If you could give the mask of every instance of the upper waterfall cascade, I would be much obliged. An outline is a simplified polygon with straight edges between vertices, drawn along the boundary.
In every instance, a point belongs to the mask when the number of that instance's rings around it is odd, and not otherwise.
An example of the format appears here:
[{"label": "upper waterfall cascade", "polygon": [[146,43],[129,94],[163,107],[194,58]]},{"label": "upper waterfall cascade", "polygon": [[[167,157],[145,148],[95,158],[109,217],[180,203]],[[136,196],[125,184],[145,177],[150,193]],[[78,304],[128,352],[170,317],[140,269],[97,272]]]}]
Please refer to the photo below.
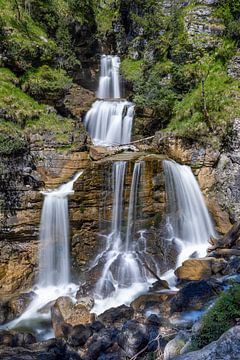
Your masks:
[{"label": "upper waterfall cascade", "polygon": [[97,96],[100,100],[96,100],[86,115],[84,121],[85,126],[91,137],[93,142],[95,145],[104,146],[127,144],[131,141],[131,133],[134,114],[134,105],[130,102],[121,98],[121,79],[119,74],[120,58],[117,56],[103,55],[101,58],[101,72],[99,82],[99,87],[97,92]]}]

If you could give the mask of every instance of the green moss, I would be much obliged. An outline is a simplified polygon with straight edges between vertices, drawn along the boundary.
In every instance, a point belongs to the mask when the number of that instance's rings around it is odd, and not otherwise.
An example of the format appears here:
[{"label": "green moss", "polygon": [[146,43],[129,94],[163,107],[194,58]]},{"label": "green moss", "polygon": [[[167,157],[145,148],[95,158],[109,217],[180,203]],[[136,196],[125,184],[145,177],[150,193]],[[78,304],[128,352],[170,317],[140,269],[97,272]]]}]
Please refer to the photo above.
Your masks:
[{"label": "green moss", "polygon": [[18,153],[25,151],[27,149],[27,145],[22,133],[20,129],[16,126],[8,122],[7,122],[0,118],[0,156],[12,155]]},{"label": "green moss", "polygon": [[125,58],[121,63],[121,72],[126,80],[133,82],[138,80],[142,77],[143,73],[143,64],[144,64],[143,60],[133,60],[129,58]]},{"label": "green moss", "polygon": [[1,31],[2,42],[5,50],[7,61],[6,59],[6,64],[21,71],[24,71],[32,66],[33,64],[51,60],[56,49],[54,41],[49,39],[45,31],[37,24],[33,20],[21,5],[20,2],[11,0],[7,1],[0,0],[0,5],[1,9],[0,16],[0,20],[2,28]]},{"label": "green moss", "polygon": [[216,302],[203,317],[202,321],[202,325],[199,333],[194,337],[193,342],[193,349],[201,348],[205,346],[211,342],[217,340],[221,335],[235,324],[237,319],[240,317],[240,285],[236,285],[225,292],[223,292],[220,296]]},{"label": "green moss", "polygon": [[37,69],[29,71],[23,78],[23,82],[22,86],[23,90],[28,92],[31,96],[37,99],[45,99],[52,100],[60,98],[64,96],[66,92],[72,84],[71,78],[67,76],[66,72],[62,69],[53,69],[46,65],[45,65]]},{"label": "green moss", "polygon": [[44,107],[40,105],[15,85],[11,81],[16,79],[14,76],[10,77],[10,81],[7,81],[7,80],[11,74],[9,71],[1,69],[3,74],[4,72],[4,76],[0,80],[0,107],[2,111],[2,117],[17,124],[24,127],[26,120],[30,118],[37,118],[44,113],[45,109]]}]

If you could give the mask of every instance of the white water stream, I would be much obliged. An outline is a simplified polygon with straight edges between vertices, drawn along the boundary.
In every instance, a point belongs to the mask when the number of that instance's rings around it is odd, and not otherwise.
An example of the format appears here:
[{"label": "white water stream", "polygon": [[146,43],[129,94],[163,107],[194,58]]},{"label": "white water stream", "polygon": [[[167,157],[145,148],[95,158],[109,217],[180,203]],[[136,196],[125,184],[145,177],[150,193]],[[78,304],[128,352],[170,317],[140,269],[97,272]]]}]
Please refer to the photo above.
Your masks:
[{"label": "white water stream", "polygon": [[35,295],[34,299],[24,313],[18,318],[5,325],[4,328],[29,329],[35,332],[39,339],[44,339],[55,336],[49,325],[50,319],[50,307],[55,300],[60,296],[66,296],[75,297],[78,286],[70,282],[69,234],[68,199],[68,196],[74,193],[73,188],[74,183],[83,172],[78,172],[73,179],[67,183],[62,185],[58,189],[48,192],[43,192],[44,198],[44,202],[42,210],[40,228],[39,274],[37,283],[34,289]]},{"label": "white water stream", "polygon": [[147,274],[146,270],[142,264],[141,255],[145,250],[145,241],[143,231],[139,231],[137,240],[135,233],[135,223],[137,219],[137,204],[140,190],[141,178],[144,162],[135,162],[129,196],[128,213],[126,228],[124,230],[124,220],[123,216],[124,212],[124,183],[127,163],[119,161],[113,164],[112,177],[112,191],[113,203],[111,223],[111,232],[106,238],[106,243],[105,250],[98,256],[97,261],[104,260],[104,265],[101,276],[96,285],[95,296],[96,294],[95,305],[93,311],[99,314],[112,306],[116,307],[124,303],[128,304],[139,294],[146,291],[154,280]]},{"label": "white water stream", "polygon": [[132,125],[134,114],[134,105],[130,102],[121,98],[121,91],[119,71],[120,62],[120,58],[116,56],[104,55],[101,58],[101,75],[99,81],[99,87],[97,93],[98,98],[102,100],[96,100],[86,115],[84,121],[85,126],[91,137],[94,145],[103,146],[107,146],[124,144],[128,144],[131,140]]},{"label": "white water stream", "polygon": [[[180,266],[185,260],[192,256],[197,257],[202,257],[206,256],[210,237],[217,237],[213,222],[206,206],[206,204],[196,179],[192,172],[191,168],[185,165],[181,165],[173,161],[166,160],[163,162],[167,200],[167,212],[166,237],[169,241],[173,241],[178,244],[179,252],[176,267]],[[164,274],[162,278],[170,282],[173,287],[175,283],[173,269]]]}]

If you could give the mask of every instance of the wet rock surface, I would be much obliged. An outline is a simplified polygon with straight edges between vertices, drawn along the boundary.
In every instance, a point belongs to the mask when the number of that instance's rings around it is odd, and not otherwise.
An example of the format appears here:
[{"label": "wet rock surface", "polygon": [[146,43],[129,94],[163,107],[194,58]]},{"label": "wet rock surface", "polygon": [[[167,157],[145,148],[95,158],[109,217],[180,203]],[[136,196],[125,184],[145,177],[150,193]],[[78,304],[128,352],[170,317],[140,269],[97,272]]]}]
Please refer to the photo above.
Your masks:
[{"label": "wet rock surface", "polygon": [[235,326],[223,334],[218,340],[213,342],[200,350],[181,355],[175,358],[175,360],[232,360],[236,360],[240,358],[240,326]]},{"label": "wet rock surface", "polygon": [[217,297],[217,295],[221,290],[221,286],[216,285],[211,283],[204,280],[199,281],[190,282],[183,287],[171,300],[171,313],[178,312],[193,310],[199,310],[211,300]]},{"label": "wet rock surface", "polygon": [[227,264],[226,260],[222,259],[218,259],[211,257],[205,257],[207,258],[197,259],[189,259],[183,262],[183,263],[180,267],[175,270],[175,274],[179,279],[184,280],[189,280],[187,281],[195,280],[210,279],[213,275],[221,273],[225,268],[226,268]]}]

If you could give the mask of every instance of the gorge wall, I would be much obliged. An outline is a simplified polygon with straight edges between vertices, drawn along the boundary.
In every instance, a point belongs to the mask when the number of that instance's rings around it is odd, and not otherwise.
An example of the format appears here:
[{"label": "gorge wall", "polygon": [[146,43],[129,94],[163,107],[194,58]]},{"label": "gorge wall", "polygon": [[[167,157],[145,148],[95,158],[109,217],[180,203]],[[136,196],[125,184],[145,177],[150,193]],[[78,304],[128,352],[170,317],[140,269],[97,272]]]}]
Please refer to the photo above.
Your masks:
[{"label": "gorge wall", "polygon": [[[0,271],[0,288],[4,295],[29,288],[33,284],[37,262],[38,233],[42,200],[40,190],[54,188],[68,179],[78,170],[85,169],[84,174],[76,184],[70,203],[73,267],[76,273],[86,269],[90,257],[96,252],[99,245],[96,235],[99,227],[99,214],[102,210],[98,205],[104,175],[115,158],[110,154],[98,155],[100,159],[94,157],[91,142],[82,124],[83,117],[95,99],[93,92],[97,87],[99,55],[104,52],[120,54],[122,59],[121,70],[127,87],[126,96],[136,104],[136,114],[133,131],[133,141],[150,136],[154,138],[135,144],[138,150],[154,154],[161,154],[192,167],[220,232],[225,233],[240,214],[239,197],[239,93],[238,6],[236,1],[204,0],[192,1],[137,1],[119,0],[99,5],[96,1],[82,2],[82,8],[76,12],[75,2],[63,2],[65,7],[54,6],[53,2],[37,1],[29,9],[19,3],[20,17],[12,0],[2,6],[0,41],[0,191],[0,234],[1,248]],[[146,156],[146,185],[143,193],[144,211],[150,219],[147,225],[154,233],[149,235],[153,253],[156,249],[155,227],[159,225],[165,207],[164,186],[161,169],[161,161]],[[55,22],[49,23],[46,12],[51,12]]]}]

